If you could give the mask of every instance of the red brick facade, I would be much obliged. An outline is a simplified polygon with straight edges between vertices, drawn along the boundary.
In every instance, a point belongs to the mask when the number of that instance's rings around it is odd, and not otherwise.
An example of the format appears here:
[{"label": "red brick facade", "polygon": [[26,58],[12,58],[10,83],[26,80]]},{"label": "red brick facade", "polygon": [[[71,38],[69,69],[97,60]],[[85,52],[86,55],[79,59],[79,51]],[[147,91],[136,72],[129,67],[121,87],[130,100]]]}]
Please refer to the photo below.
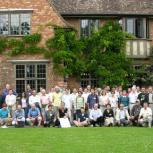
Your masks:
[{"label": "red brick facade", "polygon": [[[0,0],[0,10],[6,10],[10,9],[15,10],[20,9],[20,10],[24,9],[28,9],[32,10],[31,25],[31,33],[33,33],[38,32],[42,34],[42,40],[41,45],[45,45],[44,44],[46,40],[54,35],[54,29],[50,26],[46,26],[49,25],[66,26],[66,25],[63,19],[48,0]],[[5,84],[8,83],[12,85],[12,88],[15,88],[16,84],[15,77],[15,68],[14,63],[11,62],[11,60],[38,60],[44,60],[44,59],[43,55],[22,55],[14,57],[4,56],[6,55],[0,55],[0,82],[0,90],[5,87]],[[58,84],[62,85],[63,81],[63,77],[58,76],[54,74],[53,69],[53,65],[50,61],[47,65],[47,78],[46,82],[48,91],[52,86]]]}]

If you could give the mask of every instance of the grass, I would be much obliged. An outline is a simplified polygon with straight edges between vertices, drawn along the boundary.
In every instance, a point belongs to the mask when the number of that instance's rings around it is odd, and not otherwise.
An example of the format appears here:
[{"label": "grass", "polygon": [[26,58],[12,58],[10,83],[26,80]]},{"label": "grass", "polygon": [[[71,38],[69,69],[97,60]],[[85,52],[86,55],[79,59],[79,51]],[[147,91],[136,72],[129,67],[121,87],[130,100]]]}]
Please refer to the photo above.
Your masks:
[{"label": "grass", "polygon": [[116,127],[114,128],[72,128],[68,129],[48,128],[26,128],[20,129],[14,128],[4,129],[0,129],[0,136],[1,140],[0,143],[0,153],[153,153],[153,128],[133,128],[135,127],[129,128],[120,128]]}]

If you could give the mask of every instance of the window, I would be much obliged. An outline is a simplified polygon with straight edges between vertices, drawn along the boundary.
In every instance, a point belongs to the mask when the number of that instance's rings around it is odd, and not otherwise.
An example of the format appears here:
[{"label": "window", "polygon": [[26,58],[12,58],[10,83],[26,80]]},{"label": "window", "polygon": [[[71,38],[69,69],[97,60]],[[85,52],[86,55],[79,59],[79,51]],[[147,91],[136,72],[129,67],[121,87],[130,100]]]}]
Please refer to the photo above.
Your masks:
[{"label": "window", "polygon": [[25,13],[16,13],[18,14],[13,13],[9,13],[7,14],[0,14],[0,35],[26,35],[30,34],[31,24],[31,14]]},{"label": "window", "polygon": [[36,89],[38,92],[39,90],[39,88],[42,87],[46,88],[46,64],[20,64],[16,65],[16,89],[18,94],[19,92],[19,94],[25,91],[26,85],[29,84],[30,84],[31,88]]},{"label": "window", "polygon": [[99,27],[99,20],[95,19],[91,20],[92,19],[88,20],[90,19],[82,19],[81,22],[81,31],[80,29],[81,33],[81,35],[80,33],[81,37],[87,37],[91,35],[93,31],[97,31]]},{"label": "window", "polygon": [[125,30],[129,33],[133,34],[134,35],[138,38],[147,38],[148,36],[147,31],[148,33],[148,28],[147,19],[145,18],[129,18],[125,19]]},{"label": "window", "polygon": [[88,86],[86,85],[91,85],[91,87],[97,87],[98,85],[98,80],[95,75],[92,74],[92,75],[88,73],[83,73],[81,76],[81,87],[85,88]]}]

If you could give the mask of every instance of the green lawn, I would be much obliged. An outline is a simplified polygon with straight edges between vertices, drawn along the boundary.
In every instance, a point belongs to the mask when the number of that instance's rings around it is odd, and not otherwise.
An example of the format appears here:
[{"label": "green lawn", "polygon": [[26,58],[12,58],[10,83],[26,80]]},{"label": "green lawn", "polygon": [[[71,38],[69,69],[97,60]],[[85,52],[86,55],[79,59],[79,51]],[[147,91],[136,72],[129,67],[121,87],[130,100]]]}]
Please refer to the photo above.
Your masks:
[{"label": "green lawn", "polygon": [[5,129],[0,129],[0,139],[1,137],[0,146],[0,153],[153,153],[153,128],[149,129],[150,128],[129,128],[131,127],[125,128],[118,127],[114,128],[72,128],[68,129],[48,128],[29,128],[17,129],[13,128]]}]

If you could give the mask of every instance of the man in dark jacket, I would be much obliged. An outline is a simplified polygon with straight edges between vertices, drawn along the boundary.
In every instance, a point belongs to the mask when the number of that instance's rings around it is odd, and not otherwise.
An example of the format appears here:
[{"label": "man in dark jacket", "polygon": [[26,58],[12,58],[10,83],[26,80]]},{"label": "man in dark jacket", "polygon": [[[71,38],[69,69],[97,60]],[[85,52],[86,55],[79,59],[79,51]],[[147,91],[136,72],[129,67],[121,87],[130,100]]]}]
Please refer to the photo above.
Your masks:
[{"label": "man in dark jacket", "polygon": [[131,118],[130,119],[133,125],[137,125],[138,124],[138,120],[140,112],[140,111],[142,107],[140,104],[140,102],[141,101],[137,100],[135,105],[133,107],[131,111]]},{"label": "man in dark jacket", "polygon": [[109,104],[107,104],[106,108],[103,115],[104,121],[105,122],[105,126],[110,126],[114,125],[114,113],[112,109],[111,110],[111,105]]}]

